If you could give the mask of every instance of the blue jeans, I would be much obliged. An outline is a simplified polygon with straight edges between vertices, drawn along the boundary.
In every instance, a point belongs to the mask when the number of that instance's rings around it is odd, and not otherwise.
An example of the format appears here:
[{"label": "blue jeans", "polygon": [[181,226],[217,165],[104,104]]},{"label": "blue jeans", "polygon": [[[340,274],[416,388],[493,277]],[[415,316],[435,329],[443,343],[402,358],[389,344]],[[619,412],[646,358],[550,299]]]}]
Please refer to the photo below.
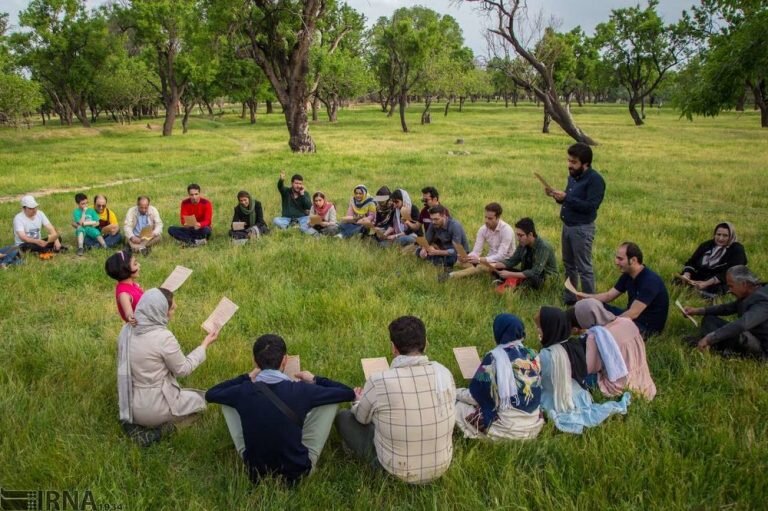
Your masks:
[{"label": "blue jeans", "polygon": [[[457,257],[455,249],[447,249],[450,255],[440,256],[427,256],[427,260],[431,262],[433,265],[438,266],[449,268],[453,267],[457,261]],[[423,250],[421,247],[416,250],[416,256],[420,258],[420,255]]]},{"label": "blue jeans", "polygon": [[212,233],[212,229],[209,227],[201,227],[200,229],[196,229],[187,227],[173,226],[168,228],[168,233],[172,238],[185,243],[193,243],[195,240],[206,239],[210,237]]},{"label": "blue jeans", "polygon": [[397,237],[393,240],[383,240],[379,241],[379,245],[383,247],[394,245],[401,247],[412,245],[415,241],[418,235],[414,234],[408,234]]},{"label": "blue jeans", "polygon": [[294,223],[298,223],[300,230],[305,233],[310,234],[314,234],[310,232],[315,230],[309,226],[309,216],[303,216],[298,218],[284,217],[276,217],[273,219],[273,223],[277,228],[282,229],[287,229],[290,225]]},{"label": "blue jeans", "polygon": [[358,234],[360,234],[363,229],[362,225],[351,223],[345,223],[339,225],[339,232],[343,238],[347,239],[352,237]]},{"label": "blue jeans", "polygon": [[[117,246],[121,243],[122,239],[122,235],[118,232],[117,234],[111,235],[103,236],[105,243],[108,248],[113,248]],[[99,243],[94,239],[86,237],[84,241],[84,246],[87,248],[98,247]]]},{"label": "blue jeans", "polygon": [[0,254],[4,254],[0,258],[0,263],[7,266],[11,265],[20,264],[22,261],[20,254],[19,248],[13,245],[0,248]]}]

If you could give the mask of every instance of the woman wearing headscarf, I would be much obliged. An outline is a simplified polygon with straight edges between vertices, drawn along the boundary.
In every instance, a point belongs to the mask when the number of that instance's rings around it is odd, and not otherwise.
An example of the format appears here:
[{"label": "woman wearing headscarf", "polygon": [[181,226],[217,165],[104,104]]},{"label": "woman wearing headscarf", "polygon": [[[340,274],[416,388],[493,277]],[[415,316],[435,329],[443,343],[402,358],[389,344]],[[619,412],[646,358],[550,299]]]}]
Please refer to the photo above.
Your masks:
[{"label": "woman wearing headscarf", "polygon": [[218,332],[208,334],[197,348],[185,356],[178,341],[167,326],[174,313],[176,306],[172,293],[165,289],[155,288],[145,292],[135,311],[136,327],[128,323],[122,329],[118,339],[118,389],[120,420],[126,425],[135,425],[152,428],[175,422],[204,409],[206,405],[203,391],[182,388],[175,378],[190,375],[206,358],[206,349],[218,338]]},{"label": "woman wearing headscarf", "polygon": [[319,222],[314,225],[310,225],[310,229],[306,231],[309,234],[321,234],[330,236],[336,235],[338,231],[337,214],[335,205],[327,199],[325,193],[318,191],[313,194],[313,203],[309,213],[310,219],[319,217]]},{"label": "woman wearing headscarf", "polygon": [[353,196],[350,200],[346,216],[341,220],[345,221],[339,225],[339,236],[343,238],[349,238],[362,232],[364,228],[371,226],[375,222],[376,214],[376,201],[368,194],[368,188],[361,184],[355,187],[353,191]]},{"label": "woman wearing headscarf", "polygon": [[493,332],[497,347],[486,353],[468,389],[457,389],[456,422],[467,438],[514,439],[532,439],[538,435],[544,423],[540,408],[541,389],[539,361],[535,351],[524,346],[525,330],[524,325],[518,317],[511,314],[500,314],[494,319]]},{"label": "woman wearing headscarf", "polygon": [[549,418],[559,430],[570,433],[581,434],[584,427],[596,426],[615,413],[625,414],[631,398],[630,393],[625,393],[619,402],[611,401],[599,404],[594,403],[590,394],[586,388],[587,366],[585,340],[570,337],[571,327],[565,312],[554,307],[542,307],[535,317],[535,321],[540,333],[543,348],[539,355],[542,380],[542,390],[541,405]]},{"label": "woman wearing headscarf", "polygon": [[588,329],[586,341],[586,352],[587,370],[589,374],[598,373],[598,386],[605,396],[619,396],[627,389],[637,392],[650,401],[656,396],[656,387],[651,376],[646,357],[645,343],[635,323],[630,319],[616,316],[604,308],[602,302],[591,298],[578,301],[575,306],[575,316],[580,328]]},{"label": "woman wearing headscarf", "polygon": [[416,239],[419,234],[423,234],[420,223],[418,222],[419,210],[413,203],[407,191],[403,189],[397,189],[390,195],[393,211],[389,223],[384,233],[384,239],[380,241],[380,245],[387,246],[393,243],[403,247],[409,245],[414,244]]},{"label": "woman wearing headscarf", "polygon": [[229,235],[234,239],[246,239],[249,237],[257,237],[268,233],[269,229],[264,221],[262,205],[259,201],[253,199],[247,191],[241,190],[237,195],[238,201],[238,205],[234,207],[232,223],[241,222],[244,224],[243,229],[231,229]]},{"label": "woman wearing headscarf", "polygon": [[747,265],[747,257],[743,245],[737,241],[736,233],[732,224],[728,222],[721,222],[715,227],[713,239],[701,243],[694,253],[685,264],[681,273],[684,279],[697,289],[706,293],[718,295],[728,293],[725,275],[727,270],[734,265]]}]

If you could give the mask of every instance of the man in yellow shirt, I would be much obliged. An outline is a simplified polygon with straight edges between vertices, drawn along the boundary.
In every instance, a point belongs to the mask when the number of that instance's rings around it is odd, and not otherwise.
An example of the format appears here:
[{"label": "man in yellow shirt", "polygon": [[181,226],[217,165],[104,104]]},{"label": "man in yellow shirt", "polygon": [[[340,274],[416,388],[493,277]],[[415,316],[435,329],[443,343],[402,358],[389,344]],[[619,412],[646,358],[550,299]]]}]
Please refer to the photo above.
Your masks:
[{"label": "man in yellow shirt", "polygon": [[[103,195],[96,195],[94,199],[94,208],[98,214],[99,218],[99,227],[107,247],[112,248],[119,245],[122,240],[122,236],[120,232],[120,228],[116,214],[112,210],[107,207],[107,198]],[[95,243],[89,243],[90,239],[86,239],[85,246],[95,246]]]}]

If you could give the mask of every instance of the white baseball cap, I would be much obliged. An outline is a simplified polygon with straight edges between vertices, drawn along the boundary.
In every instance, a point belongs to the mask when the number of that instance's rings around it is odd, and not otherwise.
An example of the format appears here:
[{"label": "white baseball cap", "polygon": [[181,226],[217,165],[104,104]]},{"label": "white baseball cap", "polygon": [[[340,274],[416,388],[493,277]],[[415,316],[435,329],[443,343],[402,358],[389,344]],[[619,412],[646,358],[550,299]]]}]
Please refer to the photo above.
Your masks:
[{"label": "white baseball cap", "polygon": [[27,208],[37,208],[38,204],[35,199],[32,195],[27,195],[21,198],[21,206]]}]

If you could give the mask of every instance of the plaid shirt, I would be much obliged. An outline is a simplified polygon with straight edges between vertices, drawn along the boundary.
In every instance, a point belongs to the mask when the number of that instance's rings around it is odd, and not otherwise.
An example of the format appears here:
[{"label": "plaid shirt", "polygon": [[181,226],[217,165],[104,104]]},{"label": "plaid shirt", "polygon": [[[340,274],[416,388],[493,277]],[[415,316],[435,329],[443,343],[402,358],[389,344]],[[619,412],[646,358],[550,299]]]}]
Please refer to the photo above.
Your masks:
[{"label": "plaid shirt", "polygon": [[353,409],[356,419],[363,424],[373,423],[375,427],[374,442],[379,462],[390,473],[406,482],[413,483],[426,483],[442,475],[449,467],[452,457],[452,434],[455,421],[455,386],[451,377],[449,394],[443,403],[439,403],[435,390],[435,371],[426,356],[404,357],[409,365],[397,367],[374,375],[366,382],[361,399]]}]

